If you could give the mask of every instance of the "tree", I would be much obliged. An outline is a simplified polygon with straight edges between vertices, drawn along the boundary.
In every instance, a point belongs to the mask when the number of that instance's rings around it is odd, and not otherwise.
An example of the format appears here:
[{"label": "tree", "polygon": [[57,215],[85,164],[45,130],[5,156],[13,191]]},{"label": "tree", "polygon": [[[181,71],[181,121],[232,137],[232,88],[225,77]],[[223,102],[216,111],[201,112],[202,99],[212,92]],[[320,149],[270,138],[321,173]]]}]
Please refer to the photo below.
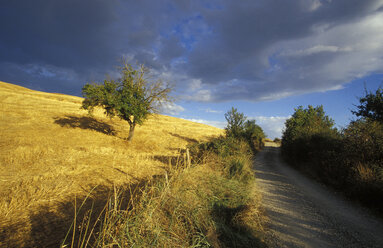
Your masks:
[{"label": "tree", "polygon": [[265,133],[259,125],[257,125],[255,120],[248,120],[244,123],[243,127],[244,131],[244,136],[249,140],[257,139],[260,140],[266,137]]},{"label": "tree", "polygon": [[259,125],[257,125],[255,120],[248,120],[244,123],[243,128],[244,126],[243,132],[243,136],[249,143],[253,149],[258,150],[262,148],[263,144],[263,140],[266,136],[262,129]]},{"label": "tree", "polygon": [[282,141],[292,141],[298,138],[301,138],[306,136],[310,136],[314,134],[321,133],[333,130],[334,122],[330,117],[326,115],[323,109],[322,105],[315,107],[310,105],[305,109],[301,106],[295,109],[295,111],[291,118],[287,119],[285,123],[285,129],[283,133]]},{"label": "tree", "polygon": [[121,78],[115,80],[107,79],[102,83],[95,83],[91,84],[87,83],[82,89],[82,93],[85,99],[82,104],[82,108],[88,110],[90,114],[97,106],[104,108],[106,116],[112,117],[116,116],[128,122],[130,127],[127,141],[131,141],[134,135],[135,125],[142,125],[149,115],[153,113],[158,113],[162,105],[172,101],[169,95],[172,89],[168,84],[164,84],[161,80],[150,82],[148,76],[150,70],[142,65],[135,69],[125,61],[120,69]]},{"label": "tree", "polygon": [[334,121],[328,116],[325,113],[322,105],[315,107],[310,105],[305,109],[301,106],[295,109],[294,115],[285,122],[285,129],[282,136],[282,152],[285,156],[296,159],[307,159],[313,147],[325,145],[328,141],[337,136],[338,132],[334,127]]},{"label": "tree", "polygon": [[365,91],[365,96],[360,98],[359,99],[360,105],[356,106],[358,110],[356,111],[352,111],[352,113],[359,117],[370,119],[374,121],[379,121],[377,122],[383,123],[383,90],[380,86],[376,91],[375,94],[370,91],[370,92]]},{"label": "tree", "polygon": [[243,113],[238,112],[236,108],[232,107],[232,109],[226,113],[225,114],[225,118],[227,121],[227,127],[225,128],[227,137],[228,136],[231,136],[237,138],[239,138],[241,135],[244,129],[244,124],[246,120],[246,118]]}]

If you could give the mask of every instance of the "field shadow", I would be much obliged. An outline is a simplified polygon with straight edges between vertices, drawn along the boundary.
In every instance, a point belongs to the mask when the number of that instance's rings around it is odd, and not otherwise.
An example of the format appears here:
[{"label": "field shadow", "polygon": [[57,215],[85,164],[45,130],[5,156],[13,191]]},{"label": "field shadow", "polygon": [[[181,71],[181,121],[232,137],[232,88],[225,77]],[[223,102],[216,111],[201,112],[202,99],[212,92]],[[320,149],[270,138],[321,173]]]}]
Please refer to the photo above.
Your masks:
[{"label": "field shadow", "polygon": [[[112,203],[108,200],[114,197],[114,191],[113,186],[95,186],[88,196],[76,197],[72,197],[66,201],[58,203],[53,206],[49,205],[43,206],[36,211],[30,213],[28,218],[18,223],[7,226],[6,230],[0,230],[0,247],[60,247],[63,243],[70,247],[73,235],[73,225],[75,231],[73,247],[80,247],[80,242],[87,239],[89,235],[85,238],[79,238],[81,234],[81,230],[84,231],[86,222],[89,218],[89,228],[93,228],[97,232],[100,228],[100,223],[97,219],[103,219],[105,212],[105,206]],[[126,186],[119,190],[119,205],[118,209],[125,210],[131,210],[131,199],[137,200],[148,181],[142,180],[140,182]],[[89,240],[90,244],[95,241],[94,236],[90,236]],[[76,226],[73,223],[76,214]]]},{"label": "field shadow", "polygon": [[173,136],[184,140],[188,142],[189,143],[197,143],[198,141],[198,140],[184,136],[177,134],[169,132],[169,134]]},{"label": "field shadow", "polygon": [[63,127],[79,128],[84,129],[94,130],[108,135],[112,135],[115,136],[116,132],[112,126],[104,122],[99,121],[94,118],[85,116],[80,117],[76,116],[69,116],[69,115],[62,118],[56,118],[54,122],[54,123],[59,125]]}]

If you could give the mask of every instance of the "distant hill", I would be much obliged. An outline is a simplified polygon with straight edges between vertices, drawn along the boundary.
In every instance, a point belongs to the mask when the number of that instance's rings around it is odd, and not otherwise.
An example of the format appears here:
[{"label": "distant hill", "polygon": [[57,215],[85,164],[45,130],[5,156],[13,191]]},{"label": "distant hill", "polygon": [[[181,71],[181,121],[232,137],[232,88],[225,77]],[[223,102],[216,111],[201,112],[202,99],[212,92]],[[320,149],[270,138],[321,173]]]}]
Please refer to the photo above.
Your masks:
[{"label": "distant hill", "polygon": [[66,206],[72,202],[75,197],[84,197],[96,184],[108,187],[130,183],[137,183],[158,174],[162,174],[168,161],[179,154],[180,149],[185,148],[187,144],[208,139],[209,137],[223,134],[223,130],[214,127],[164,115],[154,115],[141,126],[137,127],[132,144],[123,139],[128,136],[129,124],[116,118],[111,120],[104,116],[102,109],[96,111],[93,117],[88,116],[87,112],[80,109],[82,98],[68,95],[40,92],[0,81],[0,231],[0,247],[11,245],[17,247],[24,246],[36,239],[36,235],[32,235],[33,232],[42,233],[40,239],[45,245],[50,235],[66,233],[64,227],[55,226],[55,219],[64,218]]}]

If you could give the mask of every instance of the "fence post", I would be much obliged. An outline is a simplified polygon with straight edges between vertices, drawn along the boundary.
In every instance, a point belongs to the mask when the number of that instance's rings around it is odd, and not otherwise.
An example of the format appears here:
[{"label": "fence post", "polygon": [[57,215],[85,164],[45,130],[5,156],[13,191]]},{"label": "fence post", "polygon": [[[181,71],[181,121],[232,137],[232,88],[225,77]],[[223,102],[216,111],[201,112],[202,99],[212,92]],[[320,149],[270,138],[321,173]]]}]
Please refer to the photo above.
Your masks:
[{"label": "fence post", "polygon": [[188,147],[186,150],[187,162],[188,167],[192,166],[191,165],[191,162],[190,155]]}]

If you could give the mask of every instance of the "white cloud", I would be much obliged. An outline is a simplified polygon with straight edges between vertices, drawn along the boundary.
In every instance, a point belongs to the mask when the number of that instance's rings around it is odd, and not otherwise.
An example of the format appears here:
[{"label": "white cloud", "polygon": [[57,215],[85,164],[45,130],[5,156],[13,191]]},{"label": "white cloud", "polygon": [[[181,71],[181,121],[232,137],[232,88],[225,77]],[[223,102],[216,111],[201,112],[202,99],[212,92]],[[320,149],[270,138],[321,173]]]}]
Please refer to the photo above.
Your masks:
[{"label": "white cloud", "polygon": [[166,103],[164,104],[163,104],[161,109],[164,114],[177,115],[184,111],[185,110],[182,106],[172,103]]},{"label": "white cloud", "polygon": [[203,90],[198,90],[198,91],[189,95],[184,96],[185,99],[188,100],[204,102],[208,102],[212,100],[213,100],[211,93],[211,91],[207,89],[201,89]]},{"label": "white cloud", "polygon": [[190,121],[204,124],[216,127],[218,128],[222,128],[222,129],[226,127],[226,122],[222,121],[212,121],[201,119],[186,119],[184,120],[188,120]]},{"label": "white cloud", "polygon": [[282,135],[282,133],[284,126],[285,121],[291,117],[277,116],[257,116],[255,117],[250,117],[247,119],[252,119],[256,120],[256,124],[257,124],[262,127],[262,128],[269,138],[273,139],[277,137],[280,138]]},{"label": "white cloud", "polygon": [[[273,139],[277,137],[281,138],[285,122],[291,116],[256,116],[254,117],[250,117],[247,119],[252,120],[256,120],[256,124],[260,126],[269,138]],[[226,121],[214,121],[201,119],[189,118],[184,118],[187,120],[212,126],[213,126],[224,129],[226,127],[227,123]]]},{"label": "white cloud", "polygon": [[312,0],[311,2],[311,6],[309,8],[310,11],[314,11],[318,9],[318,8],[322,6],[322,5],[320,1],[321,0]]},{"label": "white cloud", "polygon": [[188,85],[189,90],[194,91],[195,91],[201,88],[202,87],[202,83],[200,79],[192,79]]},{"label": "white cloud", "polygon": [[[278,92],[290,92],[285,95],[294,95],[315,92],[322,92],[332,90],[342,89],[342,85],[356,79],[375,73],[382,73],[383,71],[383,35],[383,12],[362,17],[356,21],[332,26],[333,27],[317,27],[311,35],[301,39],[282,42],[275,45],[272,50],[278,51],[275,57],[275,63],[269,66],[272,67],[277,65],[281,68],[269,75],[265,80],[271,80],[270,84],[275,90],[269,90],[278,97]],[[267,95],[263,94],[260,99],[264,100]]]},{"label": "white cloud", "polygon": [[340,52],[348,52],[352,51],[352,48],[350,47],[341,47],[330,45],[318,45],[306,49],[296,50],[295,51],[291,50],[286,51],[282,53],[281,52],[281,56],[307,56],[325,52],[333,52],[331,53]]},{"label": "white cloud", "polygon": [[208,108],[203,110],[207,113],[215,113],[216,114],[223,113],[223,111],[218,110],[214,110],[210,108]]}]

